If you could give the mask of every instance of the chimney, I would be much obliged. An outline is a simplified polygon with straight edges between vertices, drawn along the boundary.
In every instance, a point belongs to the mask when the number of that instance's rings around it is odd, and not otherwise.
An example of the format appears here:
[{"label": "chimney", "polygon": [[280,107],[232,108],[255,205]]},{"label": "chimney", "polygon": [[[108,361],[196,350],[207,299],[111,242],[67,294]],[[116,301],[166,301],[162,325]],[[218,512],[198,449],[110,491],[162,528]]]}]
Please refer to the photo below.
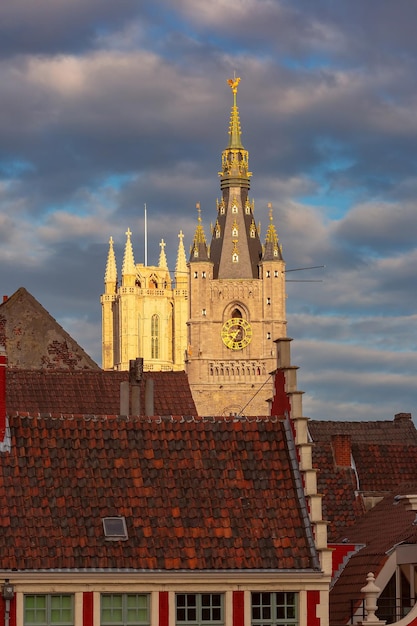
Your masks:
[{"label": "chimney", "polygon": [[8,296],[7,295],[3,295],[3,303],[7,301],[8,300]]},{"label": "chimney", "polygon": [[351,436],[344,434],[335,434],[331,436],[331,442],[336,466],[343,467],[351,467]]},{"label": "chimney", "polygon": [[394,422],[405,421],[411,420],[412,419],[412,415],[413,414],[409,413],[401,412],[403,413],[398,413],[394,415]]},{"label": "chimney", "polygon": [[0,443],[4,441],[6,428],[6,379],[7,357],[6,351],[4,346],[0,346]]},{"label": "chimney", "polygon": [[154,383],[153,379],[147,378],[145,385],[145,415],[148,417],[154,415]]}]

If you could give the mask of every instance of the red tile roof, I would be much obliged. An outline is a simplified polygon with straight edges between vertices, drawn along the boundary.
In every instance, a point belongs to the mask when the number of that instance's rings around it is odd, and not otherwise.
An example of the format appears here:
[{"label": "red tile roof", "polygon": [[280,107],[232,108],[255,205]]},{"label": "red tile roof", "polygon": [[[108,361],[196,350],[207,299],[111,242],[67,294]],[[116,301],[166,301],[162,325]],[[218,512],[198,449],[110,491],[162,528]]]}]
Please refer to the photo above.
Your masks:
[{"label": "red tile roof", "polygon": [[[384,496],[405,480],[414,480],[417,457],[417,431],[410,417],[403,417],[388,421],[356,422],[311,420],[308,426],[313,442],[313,465],[318,471],[317,479],[319,492],[324,494],[323,503],[323,518],[329,520],[328,537],[330,541],[334,541],[344,527],[349,527],[366,512],[361,495],[374,495],[380,497]],[[337,435],[349,435],[351,443],[351,450],[354,463],[353,467],[343,467],[336,465],[332,440]]]},{"label": "red tile roof", "polygon": [[330,610],[331,622],[334,626],[350,623],[351,601],[358,606],[364,597],[359,591],[366,583],[366,575],[372,571],[376,578],[388,558],[390,550],[398,544],[417,544],[417,527],[414,523],[416,516],[416,511],[406,511],[403,505],[394,503],[394,497],[400,494],[417,493],[417,482],[412,485],[399,485],[397,489],[382,500],[351,527],[345,530],[345,534],[340,536],[338,540],[343,540],[356,545],[363,544],[362,548],[350,558],[330,593]]},{"label": "red tile roof", "polygon": [[[297,493],[283,423],[273,418],[244,419],[220,418],[151,418],[111,419],[99,418],[58,419],[15,416],[10,419],[11,452],[0,452],[0,550],[2,570],[121,568],[144,570],[310,569],[315,562]],[[125,516],[129,537],[127,541],[107,541],[103,535],[102,518],[108,516]]]},{"label": "red tile roof", "polygon": [[[79,371],[57,370],[52,371],[12,369],[8,368],[6,374],[6,405],[8,413],[27,411],[34,413],[60,413],[116,415],[120,414],[120,383],[129,379],[129,372],[102,371]],[[141,412],[144,413],[145,401],[144,392],[146,381],[151,378],[154,382],[154,411],[156,415],[196,415],[196,410],[185,372],[144,372],[141,387]]]}]

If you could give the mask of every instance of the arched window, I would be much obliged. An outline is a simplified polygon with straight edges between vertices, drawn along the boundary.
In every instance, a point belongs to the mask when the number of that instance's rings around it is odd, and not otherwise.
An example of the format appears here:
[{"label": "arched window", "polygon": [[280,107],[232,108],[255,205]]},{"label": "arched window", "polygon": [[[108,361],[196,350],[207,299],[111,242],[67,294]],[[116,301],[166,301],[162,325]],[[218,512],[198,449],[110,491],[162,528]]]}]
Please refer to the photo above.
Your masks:
[{"label": "arched window", "polygon": [[159,323],[159,319],[158,315],[154,314],[151,319],[151,359],[159,359],[159,336],[160,332]]}]

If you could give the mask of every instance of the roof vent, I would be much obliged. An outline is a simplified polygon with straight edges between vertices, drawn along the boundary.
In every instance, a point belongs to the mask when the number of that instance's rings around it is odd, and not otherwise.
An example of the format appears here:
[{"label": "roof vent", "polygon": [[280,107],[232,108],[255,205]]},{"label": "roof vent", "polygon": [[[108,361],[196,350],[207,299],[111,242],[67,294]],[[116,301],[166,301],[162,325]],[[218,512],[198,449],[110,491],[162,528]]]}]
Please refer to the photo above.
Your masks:
[{"label": "roof vent", "polygon": [[105,539],[111,541],[116,541],[127,540],[128,538],[126,523],[125,517],[107,517],[102,519]]}]

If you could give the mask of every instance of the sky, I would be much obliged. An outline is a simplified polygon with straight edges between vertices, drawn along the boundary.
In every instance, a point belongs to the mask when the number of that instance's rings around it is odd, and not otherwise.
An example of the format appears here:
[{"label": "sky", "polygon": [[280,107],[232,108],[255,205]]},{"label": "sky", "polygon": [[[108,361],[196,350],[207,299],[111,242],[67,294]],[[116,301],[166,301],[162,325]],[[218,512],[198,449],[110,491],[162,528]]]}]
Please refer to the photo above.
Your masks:
[{"label": "sky", "polygon": [[24,286],[100,365],[101,361],[101,304],[109,237],[113,236],[119,271],[128,227],[131,231],[136,263],[144,261],[144,204],[147,208],[148,264],[158,264],[160,238],[164,237],[169,266],[174,270],[180,229],[184,231],[187,251],[196,226],[196,202],[200,203],[206,236],[215,220],[222,149],[226,148],[232,96],[226,80],[234,75],[241,77],[238,95],[243,145],[248,151],[256,222],[262,222],[261,240],[265,236],[270,201],[287,269],[323,267],[287,273],[287,316],[293,364],[299,366],[298,385],[303,392],[304,415],[316,419],[355,420],[392,420],[395,413],[410,412],[417,418],[417,37],[417,3],[411,0],[210,0],[118,0],[112,3],[101,0],[17,0],[0,2],[0,295],[10,295]]}]

